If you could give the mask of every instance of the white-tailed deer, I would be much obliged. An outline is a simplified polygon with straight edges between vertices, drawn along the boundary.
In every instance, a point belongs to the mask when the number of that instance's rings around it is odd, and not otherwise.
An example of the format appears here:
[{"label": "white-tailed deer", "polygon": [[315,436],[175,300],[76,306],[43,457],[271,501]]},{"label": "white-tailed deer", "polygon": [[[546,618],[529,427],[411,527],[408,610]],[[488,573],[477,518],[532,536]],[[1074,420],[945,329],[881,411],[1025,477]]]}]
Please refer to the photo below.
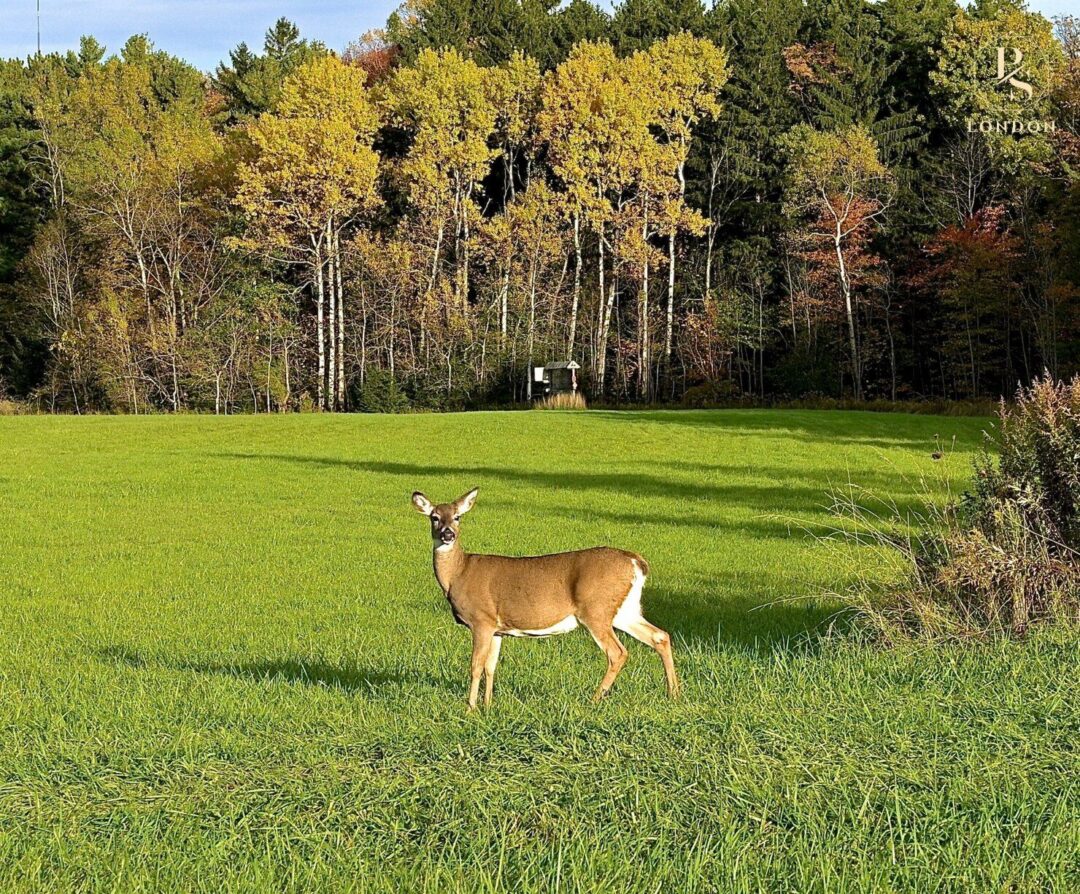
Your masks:
[{"label": "white-tailed deer", "polygon": [[669,696],[676,697],[679,689],[669,634],[649,622],[641,615],[641,594],[649,570],[646,561],[636,553],[605,547],[534,557],[513,557],[465,553],[458,540],[461,517],[473,507],[479,490],[473,489],[453,503],[434,505],[423,493],[415,492],[411,499],[416,510],[430,518],[435,577],[448,598],[455,620],[471,629],[473,640],[468,708],[475,709],[482,675],[486,676],[484,705],[491,703],[494,677],[502,636],[545,636],[572,631],[579,623],[587,628],[608,659],[608,668],[594,697],[599,700],[607,694],[626,661],[627,652],[613,630],[621,630],[654,649],[662,658]]}]

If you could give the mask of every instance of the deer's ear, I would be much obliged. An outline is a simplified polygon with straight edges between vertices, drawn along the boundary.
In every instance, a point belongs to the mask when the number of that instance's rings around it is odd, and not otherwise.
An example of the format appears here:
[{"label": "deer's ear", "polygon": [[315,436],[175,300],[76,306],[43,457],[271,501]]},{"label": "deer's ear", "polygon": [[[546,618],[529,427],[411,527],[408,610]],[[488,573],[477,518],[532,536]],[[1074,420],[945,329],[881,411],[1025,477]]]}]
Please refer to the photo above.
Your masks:
[{"label": "deer's ear", "polygon": [[478,493],[478,488],[474,488],[461,497],[456,501],[457,513],[463,514],[469,511],[475,503]]},{"label": "deer's ear", "polygon": [[417,511],[426,515],[430,515],[434,509],[433,505],[423,493],[419,492],[414,492],[411,499],[414,506]]}]

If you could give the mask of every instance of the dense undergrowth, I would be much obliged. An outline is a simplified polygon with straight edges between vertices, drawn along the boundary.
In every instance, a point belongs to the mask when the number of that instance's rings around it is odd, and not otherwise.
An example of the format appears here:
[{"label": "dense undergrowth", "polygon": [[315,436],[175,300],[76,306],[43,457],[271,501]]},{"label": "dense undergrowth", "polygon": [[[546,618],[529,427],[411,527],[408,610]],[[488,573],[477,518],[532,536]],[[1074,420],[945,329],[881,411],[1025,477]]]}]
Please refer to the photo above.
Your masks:
[{"label": "dense undergrowth", "polygon": [[1045,378],[1018,392],[1013,404],[1000,404],[995,436],[974,461],[973,483],[957,498],[929,500],[923,510],[905,517],[894,511],[880,511],[851,489],[834,493],[834,508],[839,516],[854,523],[842,535],[875,544],[885,556],[904,567],[900,575],[883,588],[873,574],[860,577],[850,593],[862,616],[883,636],[979,637],[997,635],[1024,636],[1033,624],[1057,622],[1069,625],[1080,623],[1080,376],[1068,384]]}]

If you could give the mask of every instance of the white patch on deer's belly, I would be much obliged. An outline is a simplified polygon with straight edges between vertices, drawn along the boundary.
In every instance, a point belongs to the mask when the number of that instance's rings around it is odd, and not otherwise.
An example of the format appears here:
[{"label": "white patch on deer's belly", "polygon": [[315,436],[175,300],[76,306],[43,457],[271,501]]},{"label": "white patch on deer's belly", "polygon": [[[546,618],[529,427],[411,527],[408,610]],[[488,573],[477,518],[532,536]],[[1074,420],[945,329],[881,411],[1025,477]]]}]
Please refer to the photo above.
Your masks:
[{"label": "white patch on deer's belly", "polygon": [[625,630],[643,618],[641,611],[641,596],[646,577],[636,560],[632,561],[634,572],[633,580],[627,595],[620,606],[613,620],[613,626],[621,630]]},{"label": "white patch on deer's belly", "polygon": [[497,635],[503,636],[526,637],[540,637],[570,632],[578,627],[578,620],[574,615],[570,615],[550,627],[539,629],[524,629],[510,628],[497,630]]}]

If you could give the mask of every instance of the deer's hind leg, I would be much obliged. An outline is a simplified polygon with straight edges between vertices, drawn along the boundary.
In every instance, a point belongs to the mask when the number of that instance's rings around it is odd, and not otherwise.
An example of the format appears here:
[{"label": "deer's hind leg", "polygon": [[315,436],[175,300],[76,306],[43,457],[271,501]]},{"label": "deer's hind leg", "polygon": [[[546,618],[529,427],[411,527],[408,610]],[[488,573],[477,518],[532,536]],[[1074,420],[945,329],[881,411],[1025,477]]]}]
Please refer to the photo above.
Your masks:
[{"label": "deer's hind leg", "polygon": [[679,693],[679,684],[674,665],[670,637],[667,632],[647,621],[641,613],[641,597],[646,575],[634,561],[634,577],[627,595],[620,606],[613,621],[614,627],[627,633],[639,641],[655,650],[661,658],[664,668],[668,695],[674,699]]},{"label": "deer's hind leg", "polygon": [[665,631],[647,621],[642,616],[632,621],[619,621],[619,629],[623,630],[642,643],[651,647],[659,654],[664,668],[668,695],[673,698],[678,698],[680,688],[674,665],[670,635]]},{"label": "deer's hind leg", "polygon": [[581,618],[583,624],[606,655],[608,662],[608,669],[599,687],[594,696],[594,701],[599,701],[607,695],[616,678],[624,666],[627,656],[627,651],[615,634],[610,622],[601,623]]}]

